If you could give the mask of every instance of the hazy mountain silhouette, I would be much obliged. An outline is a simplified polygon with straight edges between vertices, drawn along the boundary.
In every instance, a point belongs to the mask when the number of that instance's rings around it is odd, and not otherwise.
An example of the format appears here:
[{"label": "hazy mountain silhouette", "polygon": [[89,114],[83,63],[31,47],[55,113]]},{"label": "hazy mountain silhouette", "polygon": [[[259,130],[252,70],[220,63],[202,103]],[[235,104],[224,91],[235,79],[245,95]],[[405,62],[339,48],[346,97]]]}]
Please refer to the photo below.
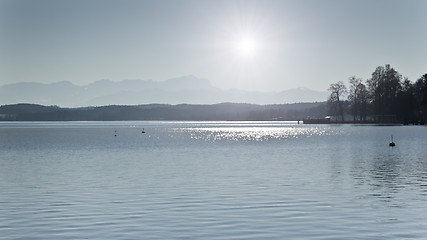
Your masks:
[{"label": "hazy mountain silhouette", "polygon": [[211,85],[209,81],[205,79],[201,79],[194,76],[186,76],[178,78],[170,79],[165,81],[135,80],[126,80],[119,82],[115,82],[108,80],[100,80],[84,86],[78,86],[66,81],[49,84],[44,84],[32,82],[11,84],[0,86],[0,104],[30,103],[46,105],[57,105],[64,107],[96,106],[111,105],[131,105],[155,103],[170,104],[179,104],[183,103],[192,104],[212,104],[224,102],[228,102],[262,104],[277,104],[301,102],[308,102],[325,101],[328,93],[302,88],[297,88],[279,92],[254,92],[235,89],[229,90],[222,90]]}]

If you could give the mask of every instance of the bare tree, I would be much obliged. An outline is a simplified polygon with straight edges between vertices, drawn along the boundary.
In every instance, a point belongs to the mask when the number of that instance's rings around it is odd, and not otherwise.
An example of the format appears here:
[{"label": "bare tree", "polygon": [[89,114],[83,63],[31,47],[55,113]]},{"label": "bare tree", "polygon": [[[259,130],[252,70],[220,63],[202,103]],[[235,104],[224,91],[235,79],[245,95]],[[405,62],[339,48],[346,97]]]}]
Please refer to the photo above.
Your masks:
[{"label": "bare tree", "polygon": [[357,89],[358,94],[357,103],[359,116],[359,120],[364,121],[368,120],[367,119],[369,100],[369,93],[365,84],[361,83],[357,85],[358,91]]},{"label": "bare tree", "polygon": [[355,122],[357,114],[360,111],[359,100],[360,95],[359,90],[362,88],[358,85],[362,84],[362,80],[361,78],[357,78],[354,76],[353,76],[349,78],[350,88],[348,99],[351,103],[351,107],[353,115],[353,119]]},{"label": "bare tree", "polygon": [[346,93],[347,91],[347,89],[345,85],[342,81],[339,81],[336,83],[331,84],[328,90],[331,92],[330,95],[329,100],[337,111],[336,114],[341,116],[341,121],[344,121],[344,115],[343,104],[341,100]]}]

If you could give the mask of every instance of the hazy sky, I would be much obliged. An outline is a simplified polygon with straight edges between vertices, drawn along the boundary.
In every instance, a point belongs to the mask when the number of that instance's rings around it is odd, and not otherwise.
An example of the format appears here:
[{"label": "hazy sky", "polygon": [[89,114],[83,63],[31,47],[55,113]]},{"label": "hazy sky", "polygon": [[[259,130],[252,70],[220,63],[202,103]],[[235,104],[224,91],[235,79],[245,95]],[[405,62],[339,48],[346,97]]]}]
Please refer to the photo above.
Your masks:
[{"label": "hazy sky", "polygon": [[185,75],[192,75],[210,80],[214,86],[224,89],[235,88],[264,91],[279,91],[297,87],[306,87],[316,90],[326,90],[330,83],[342,80],[346,81],[352,74],[367,79],[377,66],[389,64],[413,82],[427,71],[427,0],[312,0],[276,1],[270,0],[250,1],[166,0],[140,1],[76,0],[0,0],[0,85],[11,83],[33,81],[47,83],[62,81],[70,81],[80,86],[101,79],[117,81],[128,79],[139,79],[160,81]]}]

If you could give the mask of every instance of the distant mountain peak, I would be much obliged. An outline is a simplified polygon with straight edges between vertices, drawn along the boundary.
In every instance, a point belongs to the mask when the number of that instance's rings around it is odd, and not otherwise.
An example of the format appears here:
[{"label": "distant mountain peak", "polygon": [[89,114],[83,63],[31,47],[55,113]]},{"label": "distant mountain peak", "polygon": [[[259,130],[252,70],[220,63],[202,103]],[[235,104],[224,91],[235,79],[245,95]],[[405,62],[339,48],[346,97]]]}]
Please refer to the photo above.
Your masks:
[{"label": "distant mountain peak", "polygon": [[291,89],[277,93],[278,92],[255,92],[237,89],[229,90],[222,90],[214,87],[208,79],[199,78],[193,75],[187,75],[162,81],[142,80],[137,79],[133,80],[125,80],[116,82],[108,79],[99,80],[83,86],[79,86],[67,81],[45,84],[33,82],[12,84],[0,86],[0,104],[14,104],[23,102],[46,105],[55,105],[66,107],[98,106],[107,105],[134,105],[155,103],[168,104],[213,104],[225,102],[261,104],[276,104],[302,102],[308,102],[325,101],[327,96],[326,92],[314,91],[303,87]]}]

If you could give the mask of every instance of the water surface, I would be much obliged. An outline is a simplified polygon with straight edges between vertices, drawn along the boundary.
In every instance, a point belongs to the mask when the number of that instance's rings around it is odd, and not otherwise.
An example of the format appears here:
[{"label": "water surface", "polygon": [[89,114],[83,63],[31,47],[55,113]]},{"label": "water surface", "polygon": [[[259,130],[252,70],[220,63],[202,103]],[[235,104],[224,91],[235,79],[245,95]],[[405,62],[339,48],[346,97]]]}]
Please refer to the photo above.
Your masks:
[{"label": "water surface", "polygon": [[[427,128],[422,126],[312,125],[299,125],[293,122],[1,122],[0,130],[0,239],[349,239],[424,239],[427,233]],[[397,146],[391,149],[388,145],[392,134]]]}]

